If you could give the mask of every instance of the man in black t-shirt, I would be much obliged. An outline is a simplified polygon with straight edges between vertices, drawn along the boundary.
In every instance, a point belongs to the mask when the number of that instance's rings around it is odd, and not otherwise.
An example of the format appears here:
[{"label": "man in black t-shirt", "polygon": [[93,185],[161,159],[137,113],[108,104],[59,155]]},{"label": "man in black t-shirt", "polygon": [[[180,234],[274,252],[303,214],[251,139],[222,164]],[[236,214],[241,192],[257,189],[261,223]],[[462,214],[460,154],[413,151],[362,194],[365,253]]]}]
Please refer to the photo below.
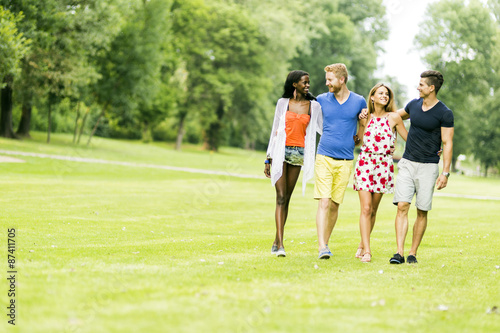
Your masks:
[{"label": "man in black t-shirt", "polygon": [[[396,230],[397,252],[390,260],[390,264],[400,264],[405,262],[404,255],[404,244],[408,228],[408,213],[414,194],[416,198],[417,217],[413,229],[412,245],[407,258],[407,263],[417,263],[416,256],[417,251],[427,226],[427,212],[431,210],[434,185],[440,190],[446,187],[449,175],[452,157],[454,126],[454,119],[452,111],[443,103],[438,100],[436,96],[444,80],[442,74],[437,71],[426,71],[422,73],[418,89],[421,98],[413,100],[406,105],[405,109],[397,110],[400,115],[404,120],[410,118],[411,124],[407,139],[405,151],[402,158],[398,164],[398,176],[396,180],[395,192],[393,202],[398,208],[395,224]],[[439,175],[439,152],[443,144],[443,172]]]}]

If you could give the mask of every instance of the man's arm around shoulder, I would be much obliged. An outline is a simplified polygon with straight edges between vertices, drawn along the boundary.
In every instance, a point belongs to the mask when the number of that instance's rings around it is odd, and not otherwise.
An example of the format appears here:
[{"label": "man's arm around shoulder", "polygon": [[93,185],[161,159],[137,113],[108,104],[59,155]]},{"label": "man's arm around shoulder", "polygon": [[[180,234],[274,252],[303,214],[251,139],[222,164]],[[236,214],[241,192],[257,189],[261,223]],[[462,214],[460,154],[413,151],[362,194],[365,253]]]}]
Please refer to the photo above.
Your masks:
[{"label": "man's arm around shoulder", "polygon": [[406,109],[400,109],[396,111],[400,116],[403,120],[409,119],[409,114],[404,110]]}]

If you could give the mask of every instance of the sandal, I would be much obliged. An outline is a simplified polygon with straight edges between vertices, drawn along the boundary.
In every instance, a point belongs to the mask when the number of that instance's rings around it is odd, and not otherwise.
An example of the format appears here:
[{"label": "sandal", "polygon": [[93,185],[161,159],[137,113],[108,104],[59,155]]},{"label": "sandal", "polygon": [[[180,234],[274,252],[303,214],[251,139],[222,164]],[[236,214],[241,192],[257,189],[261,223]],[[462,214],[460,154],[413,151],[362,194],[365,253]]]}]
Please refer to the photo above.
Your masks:
[{"label": "sandal", "polygon": [[355,258],[362,258],[363,256],[362,254],[363,248],[359,247],[357,250],[356,255],[355,253]]},{"label": "sandal", "polygon": [[371,258],[372,256],[370,252],[367,252],[362,256],[361,261],[362,262],[366,263],[371,262]]}]

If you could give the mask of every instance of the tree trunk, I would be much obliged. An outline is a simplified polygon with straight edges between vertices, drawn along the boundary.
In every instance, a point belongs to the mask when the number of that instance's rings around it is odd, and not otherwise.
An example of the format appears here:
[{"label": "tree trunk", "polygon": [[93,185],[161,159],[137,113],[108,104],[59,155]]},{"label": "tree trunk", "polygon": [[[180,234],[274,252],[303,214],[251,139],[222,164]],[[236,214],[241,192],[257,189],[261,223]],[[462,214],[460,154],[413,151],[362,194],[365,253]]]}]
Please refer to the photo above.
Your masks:
[{"label": "tree trunk", "polygon": [[244,149],[249,150],[255,150],[255,141],[251,141],[247,139],[245,142],[244,147]]},{"label": "tree trunk", "polygon": [[82,122],[78,135],[77,144],[81,143],[80,142],[81,134],[82,136],[85,127],[86,121],[89,113],[89,109],[87,106],[87,109],[83,117]]},{"label": "tree trunk", "polygon": [[185,133],[184,127],[185,121],[185,119],[187,115],[188,114],[184,112],[180,114],[178,129],[177,137],[176,142],[175,149],[179,151],[181,150],[182,140],[183,142],[183,137]]},{"label": "tree trunk", "polygon": [[457,166],[456,166],[458,158],[456,157],[452,157],[451,168],[451,172],[456,172],[457,170]]},{"label": "tree trunk", "polygon": [[[51,129],[52,122],[51,115],[52,103],[49,102],[48,109],[48,121],[47,138],[47,143],[50,143],[50,139]],[[50,98],[49,99],[50,101]]]},{"label": "tree trunk", "polygon": [[47,143],[50,143],[52,126],[52,110],[54,104],[55,106],[57,102],[58,103],[59,100],[57,95],[55,93],[51,92],[49,92],[48,99],[48,119],[47,138]]},{"label": "tree trunk", "polygon": [[78,101],[77,104],[76,114],[75,125],[74,130],[73,143],[76,143],[76,139],[78,130],[78,121],[80,117],[80,101]]},{"label": "tree trunk", "polygon": [[214,122],[210,123],[208,127],[205,132],[205,144],[207,148],[213,151],[217,152],[221,141],[223,126],[222,120],[224,116],[224,105],[222,101],[220,101],[216,111],[217,118]]},{"label": "tree trunk", "polygon": [[246,133],[243,134],[244,144],[244,149],[249,150],[255,150],[255,141],[250,139],[248,134]]},{"label": "tree trunk", "polygon": [[5,87],[1,91],[1,103],[0,126],[0,136],[8,138],[17,138],[13,130],[12,119],[12,103],[13,105],[12,96],[12,87],[13,77],[9,75],[5,78],[4,83],[6,83]]},{"label": "tree trunk", "polygon": [[100,113],[96,123],[89,137],[87,144],[87,146],[89,146],[92,138],[94,135],[96,131],[101,119],[104,115],[105,114],[105,110],[107,106],[106,107],[102,109],[101,113]]},{"label": "tree trunk", "polygon": [[144,123],[143,125],[142,132],[142,140],[145,144],[146,143],[153,141],[152,136],[150,125],[148,123]]},{"label": "tree trunk", "polygon": [[31,102],[25,101],[24,100],[22,107],[22,114],[18,128],[16,134],[22,137],[30,138],[30,127],[32,111],[32,107]]}]

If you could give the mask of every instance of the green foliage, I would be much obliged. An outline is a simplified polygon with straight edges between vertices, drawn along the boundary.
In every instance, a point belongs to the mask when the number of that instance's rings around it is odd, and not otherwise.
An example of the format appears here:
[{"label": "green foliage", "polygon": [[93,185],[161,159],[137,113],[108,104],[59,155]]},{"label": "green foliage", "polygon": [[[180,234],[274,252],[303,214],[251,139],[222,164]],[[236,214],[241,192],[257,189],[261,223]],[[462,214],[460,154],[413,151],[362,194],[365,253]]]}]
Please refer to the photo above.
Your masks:
[{"label": "green foliage", "polygon": [[424,58],[431,68],[441,71],[444,75],[445,81],[438,97],[453,110],[455,115],[454,162],[459,154],[473,153],[481,160],[481,150],[477,150],[476,144],[484,139],[475,136],[481,136],[481,130],[468,124],[476,123],[482,116],[490,117],[476,112],[489,105],[484,103],[490,99],[490,94],[498,89],[500,82],[498,76],[500,68],[498,61],[498,23],[494,21],[491,10],[479,0],[473,0],[468,3],[457,0],[442,0],[430,5],[427,11],[428,18],[422,26],[422,31],[416,36],[416,44],[425,54]]},{"label": "green foliage", "polygon": [[170,77],[165,75],[162,69],[167,58],[168,26],[169,2],[155,0],[146,2],[140,1],[134,1],[126,14],[128,18],[121,28],[120,32],[111,43],[109,50],[98,55],[96,60],[101,76],[95,88],[95,92],[99,102],[105,111],[110,110],[109,118],[113,124],[121,126],[132,126],[122,129],[116,127],[113,133],[121,133],[120,137],[126,132],[128,137],[140,135],[142,126],[150,126],[165,117],[169,102],[168,93],[166,83]]},{"label": "green foliage", "polygon": [[[1,1],[4,6],[15,13],[23,13],[24,17],[19,24],[19,28],[32,42],[31,51],[22,59],[22,73],[16,83],[15,99],[31,112],[32,106],[44,99],[48,104],[45,108],[54,110],[53,104],[58,104],[66,97],[86,102],[91,105],[90,87],[100,76],[91,58],[106,49],[110,41],[117,32],[120,26],[117,13],[121,3],[126,1],[117,0],[103,1],[92,0],[67,2],[59,0],[42,0],[8,1]],[[48,99],[43,98],[47,95],[52,97]]]},{"label": "green foliage", "polygon": [[[150,0],[68,1],[56,0],[32,0],[16,1],[0,0],[2,5],[16,15],[22,12],[24,16],[17,24],[19,31],[32,41],[32,49],[21,61],[22,72],[17,81],[14,96],[17,102],[23,104],[23,110],[35,106],[49,109],[43,102],[58,104],[68,97],[74,109],[81,102],[94,110],[98,106],[100,111],[88,119],[107,124],[109,135],[122,137],[169,138],[177,131],[176,140],[181,143],[185,133],[193,141],[203,140],[208,148],[215,150],[221,145],[230,144],[250,148],[266,146],[275,103],[281,94],[286,74],[297,66],[312,73],[313,87],[320,89],[324,82],[323,67],[334,59],[348,63],[351,76],[350,87],[361,91],[369,89],[376,60],[376,43],[387,36],[385,24],[381,19],[384,9],[380,0],[361,0],[353,2],[337,0],[329,2],[317,0],[305,3],[298,0],[278,0],[267,2],[256,0]],[[167,118],[173,126],[168,131],[160,126]]]},{"label": "green foliage", "polygon": [[500,153],[499,149],[500,145],[500,90],[497,90],[493,96],[489,96],[486,100],[478,102],[473,110],[474,121],[471,123],[472,131],[475,133],[472,138],[472,141],[474,149],[474,154],[481,163],[484,176],[487,176],[490,167],[494,167],[498,168],[500,165]]},{"label": "green foliage", "polygon": [[[388,37],[387,23],[382,19],[386,12],[380,0],[336,1],[325,2],[318,0],[311,2],[304,12],[305,20],[310,27],[312,34],[308,47],[301,50],[292,62],[292,68],[307,70],[311,75],[311,88],[314,93],[318,94],[325,91],[324,66],[334,63],[345,63],[349,72],[348,87],[361,95],[366,95],[375,82],[372,74],[376,67],[376,43]],[[317,20],[317,17],[322,17],[322,20]]]},{"label": "green foliage", "polygon": [[[195,1],[174,1],[173,10],[173,30],[175,37],[174,44],[180,56],[186,64],[187,72],[186,84],[188,95],[180,106],[182,118],[188,113],[195,112],[204,124],[204,140],[210,149],[216,150],[222,141],[224,131],[231,122],[240,120],[244,117],[250,117],[258,115],[255,105],[258,105],[258,100],[265,97],[265,93],[272,83],[265,71],[264,45],[268,42],[259,31],[257,19],[248,18],[236,5],[219,6],[194,0]],[[247,134],[251,131],[243,129],[243,134]]]},{"label": "green foliage", "polygon": [[116,15],[111,12],[113,1],[104,3],[91,0],[67,6],[65,2],[53,0],[29,0],[20,2],[8,2],[7,8],[24,13],[24,18],[19,27],[24,34],[33,41],[33,46],[23,65],[31,67],[31,74],[37,77],[39,84],[43,84],[48,91],[60,97],[67,96],[78,96],[77,87],[85,86],[94,81],[98,78],[98,74],[93,66],[88,62],[88,56],[96,53],[107,43],[114,29],[110,29],[110,23],[114,25],[113,18]]},{"label": "green foliage", "polygon": [[22,13],[14,14],[0,6],[0,59],[3,59],[0,63],[0,88],[2,88],[4,84],[4,78],[8,76],[12,77],[17,76],[19,69],[19,63],[21,59],[28,50],[29,42],[23,35],[22,32],[19,32],[17,26],[23,18]]}]

